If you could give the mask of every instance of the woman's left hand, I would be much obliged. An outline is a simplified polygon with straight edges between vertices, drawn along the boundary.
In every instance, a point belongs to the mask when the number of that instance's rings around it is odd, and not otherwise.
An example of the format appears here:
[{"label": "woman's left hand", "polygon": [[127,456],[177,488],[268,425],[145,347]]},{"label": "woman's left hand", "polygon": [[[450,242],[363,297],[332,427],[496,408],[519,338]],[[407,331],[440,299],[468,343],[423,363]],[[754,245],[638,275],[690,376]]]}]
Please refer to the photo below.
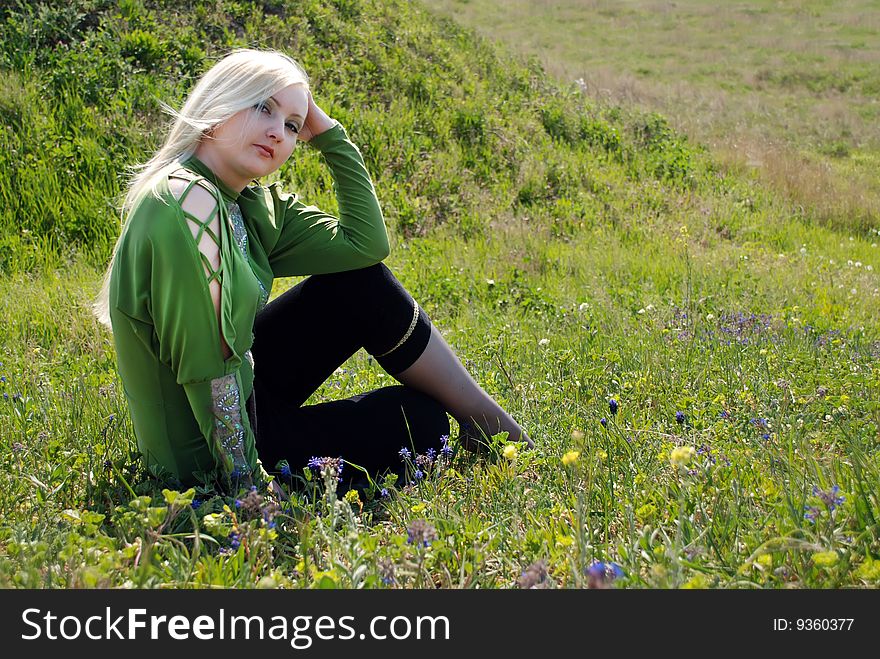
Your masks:
[{"label": "woman's left hand", "polygon": [[311,91],[309,89],[308,96],[308,106],[307,115],[300,131],[297,137],[298,141],[308,142],[314,137],[333,127],[337,122],[327,115],[314,101]]}]

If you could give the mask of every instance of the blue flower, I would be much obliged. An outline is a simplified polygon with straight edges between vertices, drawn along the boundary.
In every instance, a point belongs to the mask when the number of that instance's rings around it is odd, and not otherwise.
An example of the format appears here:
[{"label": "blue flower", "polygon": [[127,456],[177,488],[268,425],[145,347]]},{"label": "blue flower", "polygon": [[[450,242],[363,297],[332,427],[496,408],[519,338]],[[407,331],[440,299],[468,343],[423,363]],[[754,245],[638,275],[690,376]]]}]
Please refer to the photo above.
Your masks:
[{"label": "blue flower", "polygon": [[814,485],[813,494],[819,498],[823,502],[830,512],[832,512],[845,501],[845,497],[838,495],[840,489],[838,485],[834,485],[830,491],[824,492]]},{"label": "blue flower", "polygon": [[239,548],[241,542],[241,538],[240,534],[235,531],[231,531],[228,537],[230,544],[231,549],[236,550]]},{"label": "blue flower", "polygon": [[411,459],[412,455],[412,453],[405,447],[404,447],[399,451],[399,455],[402,460],[407,460]]},{"label": "blue flower", "polygon": [[380,494],[381,497],[386,498],[389,496],[389,492],[387,488],[382,488]]},{"label": "blue flower", "polygon": [[609,406],[610,412],[612,415],[616,415],[618,410],[618,402],[613,398],[609,400]]},{"label": "blue flower", "polygon": [[194,498],[192,502],[191,503],[191,508],[194,510],[198,510],[196,509],[200,508],[203,503],[203,501],[202,500],[198,498]]},{"label": "blue flower", "polygon": [[429,448],[426,452],[427,457],[432,461],[436,458],[437,454],[436,450],[432,448]]},{"label": "blue flower", "polygon": [[804,518],[814,523],[815,523],[820,515],[820,511],[818,507],[812,506],[807,506]]},{"label": "blue flower", "polygon": [[604,417],[603,417],[600,419],[600,423],[603,427],[607,427],[608,422],[606,418]]},{"label": "blue flower", "polygon": [[679,424],[684,424],[686,417],[685,413],[681,411],[677,411],[675,417],[676,422]]},{"label": "blue flower", "polygon": [[416,479],[416,480],[420,480],[424,477],[424,473],[420,470],[416,470],[414,475]]},{"label": "blue flower", "polygon": [[290,478],[292,474],[291,470],[288,464],[285,464],[281,466],[280,474],[286,478]]}]

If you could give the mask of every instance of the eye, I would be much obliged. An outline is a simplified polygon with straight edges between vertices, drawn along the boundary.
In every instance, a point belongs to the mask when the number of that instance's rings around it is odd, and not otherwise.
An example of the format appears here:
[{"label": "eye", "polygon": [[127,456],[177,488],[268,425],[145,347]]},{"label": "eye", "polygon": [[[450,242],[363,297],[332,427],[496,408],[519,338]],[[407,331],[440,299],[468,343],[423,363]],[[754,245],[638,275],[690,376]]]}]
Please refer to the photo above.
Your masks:
[{"label": "eye", "polygon": [[292,122],[288,122],[288,123],[284,125],[286,126],[288,130],[290,130],[295,133],[299,133],[299,130],[296,125]]},{"label": "eye", "polygon": [[253,110],[254,109],[259,112],[264,112],[269,113],[270,111],[268,107],[265,102],[260,102],[253,106]]}]

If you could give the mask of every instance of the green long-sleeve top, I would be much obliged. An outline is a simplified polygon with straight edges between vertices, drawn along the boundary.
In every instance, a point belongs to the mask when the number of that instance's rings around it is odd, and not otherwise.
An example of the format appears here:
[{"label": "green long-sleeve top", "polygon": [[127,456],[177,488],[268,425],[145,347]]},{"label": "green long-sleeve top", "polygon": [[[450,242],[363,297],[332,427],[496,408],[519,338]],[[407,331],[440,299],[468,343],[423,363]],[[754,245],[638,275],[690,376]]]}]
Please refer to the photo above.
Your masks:
[{"label": "green long-sleeve top", "polygon": [[[333,177],[339,209],[338,219],[281,191],[277,185],[250,185],[239,193],[225,186],[203,162],[192,156],[157,178],[155,194],[144,194],[129,215],[122,232],[110,280],[110,313],[119,369],[139,449],[153,474],[175,478],[183,484],[218,483],[225,487],[258,479],[264,474],[256,452],[252,424],[245,404],[253,389],[254,367],[251,352],[255,315],[266,302],[275,277],[337,272],[367,267],[383,260],[389,253],[387,233],[376,193],[359,151],[339,123],[308,142],[322,153]],[[220,267],[209,277],[183,205],[169,190],[168,173],[212,190],[219,203],[220,235],[213,238],[220,247]],[[213,276],[221,283],[219,331],[217,313],[208,287]],[[220,331],[232,355],[223,358]],[[290,350],[308,349],[291,344]]]}]

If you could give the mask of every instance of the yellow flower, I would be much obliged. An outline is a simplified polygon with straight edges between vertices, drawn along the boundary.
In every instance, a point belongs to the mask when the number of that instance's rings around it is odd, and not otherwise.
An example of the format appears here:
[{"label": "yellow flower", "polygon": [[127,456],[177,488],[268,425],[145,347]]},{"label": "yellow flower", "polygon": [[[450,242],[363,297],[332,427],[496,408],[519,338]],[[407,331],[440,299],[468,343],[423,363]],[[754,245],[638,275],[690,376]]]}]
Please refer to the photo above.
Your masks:
[{"label": "yellow flower", "polygon": [[569,466],[575,463],[579,459],[580,452],[572,450],[564,454],[562,458],[562,461],[565,466]]},{"label": "yellow flower", "polygon": [[514,461],[517,457],[518,452],[517,447],[513,444],[507,444],[503,450],[503,455],[507,460]]},{"label": "yellow flower", "polygon": [[834,551],[826,551],[824,552],[817,552],[813,554],[812,559],[814,564],[819,567],[832,567],[838,562],[839,558],[838,554]]},{"label": "yellow flower", "polygon": [[690,446],[683,446],[681,447],[677,447],[671,451],[670,460],[671,464],[676,467],[684,467],[692,460],[695,454],[695,449]]}]

